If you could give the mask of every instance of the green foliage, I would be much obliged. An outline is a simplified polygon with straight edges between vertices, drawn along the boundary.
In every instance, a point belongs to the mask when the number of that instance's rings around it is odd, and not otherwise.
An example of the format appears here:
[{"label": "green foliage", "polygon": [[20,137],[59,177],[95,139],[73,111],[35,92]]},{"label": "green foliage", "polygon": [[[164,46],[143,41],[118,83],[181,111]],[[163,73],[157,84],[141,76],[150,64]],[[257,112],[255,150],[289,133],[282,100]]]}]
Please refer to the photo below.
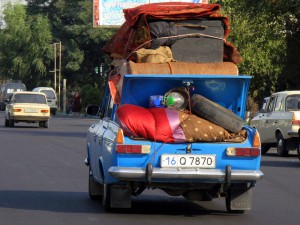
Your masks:
[{"label": "green foliage", "polygon": [[102,103],[103,92],[102,92],[97,88],[90,85],[86,85],[81,88],[81,91],[82,107],[85,108],[90,104],[101,105]]},{"label": "green foliage", "polygon": [[50,43],[52,39],[52,36],[48,19],[44,16],[40,15],[27,15],[26,8],[22,5],[15,4],[17,5],[8,4],[4,10],[4,17],[6,26],[1,30],[0,37],[0,50],[1,54],[0,69],[0,73],[3,79],[9,79],[22,80],[30,88],[32,83],[35,83],[46,76],[48,72],[47,68],[50,61],[51,51],[52,49]]},{"label": "green foliage", "polygon": [[92,1],[88,0],[75,0],[71,1],[63,0],[28,0],[28,6],[14,5],[10,5],[5,20],[9,33],[5,30],[5,35],[0,34],[0,38],[2,45],[2,50],[0,46],[0,73],[7,78],[20,79],[25,83],[34,86],[41,82],[53,85],[53,72],[54,65],[53,54],[54,50],[53,43],[62,42],[62,79],[66,78],[69,84],[74,85],[79,85],[90,84],[101,87],[103,77],[96,76],[94,70],[95,66],[102,64],[107,68],[111,60],[101,50],[105,43],[114,33],[115,29],[95,29],[92,25]]},{"label": "green foliage", "polygon": [[287,51],[288,47],[287,40],[287,34],[288,30],[286,25],[290,18],[291,13],[290,9],[284,0],[277,1],[271,0],[252,1],[250,0],[237,1],[231,0],[223,0],[221,1],[210,1],[218,3],[222,6],[223,13],[228,16],[231,22],[231,28],[230,41],[237,47],[243,58],[243,62],[238,65],[240,73],[254,76],[253,77],[250,88],[250,95],[255,101],[260,103],[263,98],[276,91],[281,91],[277,83],[282,83],[281,77],[284,69],[289,62],[287,60]]}]

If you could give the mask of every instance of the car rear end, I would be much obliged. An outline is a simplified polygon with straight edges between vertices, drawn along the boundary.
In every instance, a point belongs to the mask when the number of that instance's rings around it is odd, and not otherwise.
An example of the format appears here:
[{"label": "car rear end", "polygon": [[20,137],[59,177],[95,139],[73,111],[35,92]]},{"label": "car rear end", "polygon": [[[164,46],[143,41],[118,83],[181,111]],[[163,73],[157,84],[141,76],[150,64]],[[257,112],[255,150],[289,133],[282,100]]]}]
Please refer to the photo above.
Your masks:
[{"label": "car rear end", "polygon": [[[225,142],[211,143],[186,143],[174,144],[148,141],[134,140],[126,136],[123,143],[116,144],[114,164],[109,169],[109,173],[112,178],[116,178],[120,180],[161,182],[169,182],[173,188],[174,183],[225,183],[227,178],[232,182],[255,182],[261,178],[263,173],[259,170],[260,164],[260,143],[258,133],[253,129],[249,127],[245,127],[248,133],[248,137],[246,141],[242,143],[229,143]],[[147,173],[148,169],[152,173]]]},{"label": "car rear end", "polygon": [[[252,186],[264,176],[259,168],[261,159],[259,134],[252,127],[244,125],[242,129],[246,132],[246,139],[241,142],[213,142],[195,142],[173,143],[158,142],[141,138],[134,138],[124,135],[121,129],[113,131],[117,134],[115,148],[110,148],[111,160],[106,165],[107,173],[104,168],[104,175],[107,182],[114,185],[120,185],[131,186],[132,193],[136,194],[144,188],[159,188],[171,195],[181,195],[192,200],[202,200],[215,198],[220,196],[230,200],[226,202],[229,210],[246,210],[251,209]],[[181,86],[189,83],[193,88],[190,92],[204,95],[222,105],[242,118],[245,114],[245,105],[250,78],[246,76],[201,76],[183,75],[179,76],[167,75],[163,76],[147,75],[125,76],[124,80],[121,104],[134,104],[145,107],[149,104],[149,96],[162,95],[172,88]]]},{"label": "car rear end", "polygon": [[287,133],[291,137],[299,137],[300,121],[300,91],[290,91],[288,95],[287,95],[285,100],[286,110],[288,112],[291,117],[291,126]]},{"label": "car rear end", "polygon": [[47,104],[46,99],[46,95],[42,93],[36,92],[17,92],[13,94],[13,95],[10,102],[9,103],[8,108],[6,114],[9,114],[9,118],[15,121],[16,122],[32,122],[47,121],[50,117],[50,108]]},{"label": "car rear end", "polygon": [[22,122],[23,121],[33,121],[31,122],[45,121],[49,119],[50,117],[50,107],[44,104],[35,104],[27,103],[23,103],[21,104],[15,104],[12,109],[11,111],[11,115],[10,116],[13,120]]}]

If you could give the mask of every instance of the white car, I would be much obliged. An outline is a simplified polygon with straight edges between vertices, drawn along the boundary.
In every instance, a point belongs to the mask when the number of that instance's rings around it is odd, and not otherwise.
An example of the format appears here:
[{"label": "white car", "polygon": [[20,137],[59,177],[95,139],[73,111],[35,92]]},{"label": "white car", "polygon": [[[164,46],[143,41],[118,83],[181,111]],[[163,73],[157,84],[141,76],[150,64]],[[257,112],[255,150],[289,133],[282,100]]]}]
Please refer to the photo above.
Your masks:
[{"label": "white car", "polygon": [[32,90],[34,92],[41,92],[45,94],[46,94],[47,102],[50,108],[50,112],[52,115],[56,115],[57,110],[58,106],[58,100],[54,89],[50,87],[37,87]]},{"label": "white car", "polygon": [[21,122],[32,123],[39,123],[39,127],[49,128],[50,108],[47,103],[46,95],[43,93],[37,92],[23,91],[18,92],[14,92],[10,97],[7,103],[5,111],[5,127],[14,127],[15,123]]},{"label": "white car", "polygon": [[277,147],[277,152],[278,156],[287,156],[290,150],[294,150],[298,147],[298,143],[300,123],[300,91],[284,91],[272,94],[269,98],[265,98],[267,101],[264,109],[251,120],[250,125],[258,130],[262,144],[261,148],[262,154],[266,154],[270,147]]}]

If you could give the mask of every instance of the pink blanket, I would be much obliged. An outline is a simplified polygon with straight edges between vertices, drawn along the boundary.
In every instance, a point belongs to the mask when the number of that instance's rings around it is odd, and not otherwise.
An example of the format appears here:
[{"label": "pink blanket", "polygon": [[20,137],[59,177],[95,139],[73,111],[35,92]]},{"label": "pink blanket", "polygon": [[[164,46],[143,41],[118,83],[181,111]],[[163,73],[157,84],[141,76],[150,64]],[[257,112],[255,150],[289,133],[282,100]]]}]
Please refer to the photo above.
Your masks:
[{"label": "pink blanket", "polygon": [[116,120],[126,135],[134,137],[140,137],[151,140],[162,142],[171,143],[194,142],[218,142],[222,141],[241,142],[245,140],[246,136],[246,131],[242,130],[238,133],[231,133],[219,126],[195,115],[167,108],[154,108],[148,109],[134,105],[128,104],[124,104],[119,107],[116,112]]}]

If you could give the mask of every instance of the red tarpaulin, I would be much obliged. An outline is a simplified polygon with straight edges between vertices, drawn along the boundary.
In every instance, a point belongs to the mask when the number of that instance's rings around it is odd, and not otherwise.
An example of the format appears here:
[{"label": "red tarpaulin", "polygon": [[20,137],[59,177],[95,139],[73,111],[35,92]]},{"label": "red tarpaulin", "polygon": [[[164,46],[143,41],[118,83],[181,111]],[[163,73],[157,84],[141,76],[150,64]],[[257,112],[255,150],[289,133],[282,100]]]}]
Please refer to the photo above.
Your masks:
[{"label": "red tarpaulin", "polygon": [[178,2],[166,2],[164,3],[157,3],[147,4],[134,8],[124,9],[124,15],[126,20],[115,35],[107,42],[103,49],[103,51],[110,55],[111,57],[132,59],[133,55],[132,53],[140,48],[150,48],[151,42],[151,38],[148,21],[149,19],[172,20],[182,20],[203,18],[223,21],[224,25],[224,55],[223,60],[237,64],[241,61],[241,56],[235,47],[230,43],[226,41],[230,32],[229,22],[228,18],[220,13],[220,5],[216,4],[202,4]]}]

